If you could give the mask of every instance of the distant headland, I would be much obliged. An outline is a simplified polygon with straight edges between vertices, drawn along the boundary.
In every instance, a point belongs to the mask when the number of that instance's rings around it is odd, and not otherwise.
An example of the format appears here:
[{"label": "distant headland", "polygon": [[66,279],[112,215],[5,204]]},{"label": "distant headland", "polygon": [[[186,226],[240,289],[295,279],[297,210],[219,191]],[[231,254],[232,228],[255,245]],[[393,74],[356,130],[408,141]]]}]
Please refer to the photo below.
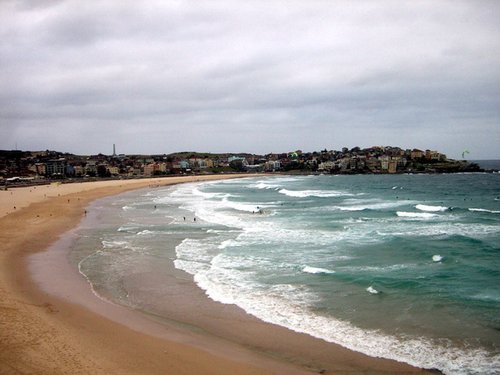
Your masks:
[{"label": "distant headland", "polygon": [[208,174],[242,172],[265,172],[347,174],[378,174],[483,172],[479,165],[465,160],[448,159],[446,155],[437,151],[413,149],[405,149],[389,146],[376,146],[362,149],[358,147],[350,149],[303,152],[299,150],[286,153],[271,153],[264,155],[241,153],[220,153],[181,152],[169,154],[145,155],[134,155],[116,154],[113,147],[113,155],[77,155],[55,151],[38,151],[0,150],[0,183],[26,183],[32,181],[117,178],[134,178],[189,174]]}]

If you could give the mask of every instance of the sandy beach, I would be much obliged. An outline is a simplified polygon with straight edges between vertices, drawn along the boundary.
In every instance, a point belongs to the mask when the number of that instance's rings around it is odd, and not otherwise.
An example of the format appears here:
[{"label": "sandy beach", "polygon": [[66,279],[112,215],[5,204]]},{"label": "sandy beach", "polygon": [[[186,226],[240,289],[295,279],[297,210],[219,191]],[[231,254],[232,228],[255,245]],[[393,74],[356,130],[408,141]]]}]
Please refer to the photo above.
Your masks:
[{"label": "sandy beach", "polygon": [[[153,179],[64,184],[17,188],[0,192],[0,374],[296,374],[399,374],[426,373],[426,371],[393,361],[369,357],[320,340],[259,321],[235,307],[216,303],[210,300],[190,281],[186,279],[188,293],[169,312],[171,321],[162,321],[135,311],[103,301],[93,294],[88,283],[65,260],[65,247],[71,239],[70,232],[84,216],[90,202],[102,197],[114,195],[130,190],[193,181],[237,177],[232,176],[196,176]],[[38,275],[32,270],[42,270]]]}]

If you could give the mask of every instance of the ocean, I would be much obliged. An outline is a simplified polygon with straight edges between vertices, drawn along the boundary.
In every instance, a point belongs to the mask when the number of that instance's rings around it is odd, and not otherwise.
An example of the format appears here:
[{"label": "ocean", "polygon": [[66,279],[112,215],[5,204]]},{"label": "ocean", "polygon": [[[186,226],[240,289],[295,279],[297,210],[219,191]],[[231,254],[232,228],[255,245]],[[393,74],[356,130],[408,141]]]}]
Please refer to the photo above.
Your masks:
[{"label": "ocean", "polygon": [[209,298],[224,304],[234,304],[259,319],[319,338],[371,356],[395,359],[418,367],[439,369],[447,374],[498,374],[500,370],[500,174],[454,174],[442,175],[270,176],[185,184],[134,191],[97,201],[89,209],[89,216],[80,229],[69,256],[71,262],[90,283],[98,297],[155,315],[161,315],[161,305],[169,296],[169,285],[159,281],[161,274],[174,267],[187,273]]},{"label": "ocean", "polygon": [[492,159],[494,160],[476,160],[470,161],[477,164],[482,168],[486,170],[491,170],[500,171],[500,160],[496,159]]}]

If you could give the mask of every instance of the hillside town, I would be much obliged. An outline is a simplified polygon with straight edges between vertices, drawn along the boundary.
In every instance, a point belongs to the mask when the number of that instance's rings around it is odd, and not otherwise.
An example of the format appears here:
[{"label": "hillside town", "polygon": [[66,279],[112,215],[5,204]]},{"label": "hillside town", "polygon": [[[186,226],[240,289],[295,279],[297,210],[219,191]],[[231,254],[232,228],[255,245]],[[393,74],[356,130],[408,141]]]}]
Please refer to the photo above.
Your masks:
[{"label": "hillside town", "polygon": [[481,171],[478,165],[462,160],[450,160],[443,154],[437,151],[413,149],[404,150],[398,147],[378,146],[363,149],[356,147],[351,149],[345,148],[339,151],[329,150],[310,152],[295,151],[287,153],[259,155],[249,154],[220,154],[189,152],[157,155],[134,155],[116,154],[113,144],[113,154],[109,155],[102,154],[85,156],[53,151],[0,151],[0,182],[9,183],[29,181],[116,178],[134,178],[188,174],[208,174],[242,172],[352,174],[438,173],[449,173],[471,171]]}]

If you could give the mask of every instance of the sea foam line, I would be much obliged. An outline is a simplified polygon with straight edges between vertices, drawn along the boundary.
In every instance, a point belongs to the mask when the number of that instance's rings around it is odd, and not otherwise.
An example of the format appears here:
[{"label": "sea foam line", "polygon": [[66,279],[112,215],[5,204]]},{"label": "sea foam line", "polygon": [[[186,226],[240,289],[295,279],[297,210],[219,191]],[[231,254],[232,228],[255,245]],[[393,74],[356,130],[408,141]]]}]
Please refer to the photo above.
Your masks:
[{"label": "sea foam line", "polygon": [[491,210],[479,208],[469,208],[468,210],[472,212],[482,212],[495,214],[499,214],[500,212],[500,211],[496,210]]},{"label": "sea foam line", "polygon": [[[378,356],[406,362],[419,367],[438,368],[446,373],[461,374],[479,373],[484,374],[493,374],[500,365],[500,355],[493,356],[481,349],[460,349],[437,343],[422,337],[398,337],[381,334],[379,331],[363,330],[347,322],[334,319],[336,318],[316,315],[305,306],[289,300],[286,297],[293,294],[281,295],[269,294],[265,291],[255,289],[248,285],[242,294],[242,289],[232,281],[240,281],[238,277],[225,275],[220,268],[214,270],[214,264],[209,261],[212,255],[208,255],[204,262],[198,263],[196,268],[191,271],[195,281],[207,294],[211,298],[222,303],[235,304],[239,306],[249,313],[265,321],[284,326],[296,331],[306,333],[314,336],[372,356]],[[428,218],[440,216],[431,212],[401,212],[401,217]],[[178,261],[175,266],[182,269],[183,263]],[[233,245],[228,242],[224,246]],[[188,259],[184,259],[186,267]],[[368,294],[366,298],[374,298]],[[227,272],[235,271],[228,268]],[[189,259],[191,254],[186,254]]]},{"label": "sea foam line", "polygon": [[[247,286],[244,293],[232,283],[227,284],[221,283],[223,275],[218,271],[212,269],[194,273],[194,280],[206,293],[208,297],[220,303],[237,305],[248,313],[266,322],[279,325],[300,333],[304,333],[370,356],[387,358],[423,368],[438,368],[446,374],[457,374],[462,375],[474,373],[493,374],[500,363],[500,355],[492,355],[481,349],[460,349],[444,344],[439,344],[423,337],[398,337],[384,334],[379,331],[361,329],[348,322],[329,317],[318,315],[309,311],[307,307],[299,301],[289,301],[285,295],[276,294],[271,291],[256,290]],[[289,290],[282,286],[287,293],[295,294],[294,287],[289,284]],[[368,287],[369,294],[378,294],[376,290]]]},{"label": "sea foam line", "polygon": [[94,285],[90,279],[85,273],[82,269],[82,266],[84,262],[92,257],[101,253],[103,252],[101,250],[97,250],[97,251],[85,257],[79,262],[78,263],[77,268],[78,266],[78,271],[87,282],[90,286],[91,292],[98,298],[103,301],[114,305],[115,303],[107,299],[99,294],[95,289]]}]

